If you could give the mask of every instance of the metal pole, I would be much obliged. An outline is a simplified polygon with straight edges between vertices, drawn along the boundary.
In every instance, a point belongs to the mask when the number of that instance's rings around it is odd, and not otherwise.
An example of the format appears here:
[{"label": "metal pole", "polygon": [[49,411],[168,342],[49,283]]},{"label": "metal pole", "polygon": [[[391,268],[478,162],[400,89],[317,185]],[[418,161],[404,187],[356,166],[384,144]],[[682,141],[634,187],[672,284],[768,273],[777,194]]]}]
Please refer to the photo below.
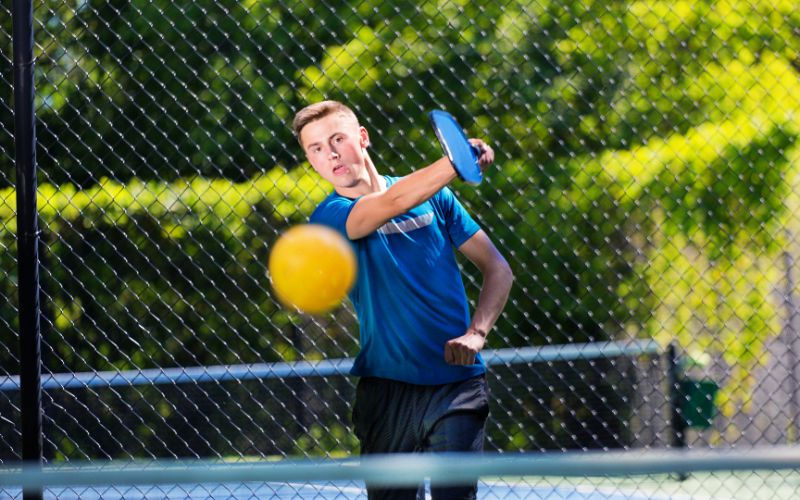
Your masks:
[{"label": "metal pole", "polygon": [[678,372],[678,357],[676,347],[674,343],[670,343],[667,350],[668,376],[670,407],[670,422],[672,433],[672,447],[679,448],[686,448],[685,433],[685,422],[682,415],[681,408],[680,376]]},{"label": "metal pole", "polygon": [[[682,449],[686,448],[686,423],[681,410],[681,401],[682,397],[680,385],[679,362],[677,350],[675,343],[670,343],[667,349],[667,361],[668,395],[670,403],[670,423],[672,438],[671,446],[675,448]],[[676,479],[683,481],[688,478],[687,473],[679,473]]]},{"label": "metal pole", "polygon": [[[14,75],[14,95],[17,207],[17,234],[19,277],[19,311],[21,424],[22,438],[22,460],[34,467],[41,467],[42,457],[41,372],[41,355],[38,252],[39,234],[37,216],[37,192],[35,148],[36,144],[34,90],[33,23],[33,0],[14,0],[12,7]],[[42,488],[33,488],[23,490],[23,499],[28,500],[38,500],[42,498]]]},{"label": "metal pole", "polygon": [[783,255],[785,268],[786,288],[784,299],[787,312],[787,318],[784,331],[781,337],[787,350],[788,360],[788,376],[791,386],[789,390],[790,415],[787,430],[787,442],[792,443],[797,441],[798,434],[797,429],[800,404],[798,400],[798,379],[797,374],[798,364],[797,347],[800,316],[798,312],[798,306],[795,294],[794,259],[790,249],[794,243],[792,232],[786,228],[785,232],[787,249],[784,250]]}]

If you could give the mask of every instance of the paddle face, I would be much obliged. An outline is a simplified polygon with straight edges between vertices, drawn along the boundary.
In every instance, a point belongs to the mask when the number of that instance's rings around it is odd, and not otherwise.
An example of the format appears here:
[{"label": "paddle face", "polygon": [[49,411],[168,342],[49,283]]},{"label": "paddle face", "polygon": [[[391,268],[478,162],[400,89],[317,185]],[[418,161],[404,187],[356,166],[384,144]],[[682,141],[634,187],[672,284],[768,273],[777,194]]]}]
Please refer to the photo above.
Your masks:
[{"label": "paddle face", "polygon": [[478,158],[480,151],[469,143],[463,130],[452,115],[444,111],[434,110],[429,113],[432,125],[439,141],[444,151],[461,179],[469,184],[478,185],[482,180],[482,172],[478,163]]}]

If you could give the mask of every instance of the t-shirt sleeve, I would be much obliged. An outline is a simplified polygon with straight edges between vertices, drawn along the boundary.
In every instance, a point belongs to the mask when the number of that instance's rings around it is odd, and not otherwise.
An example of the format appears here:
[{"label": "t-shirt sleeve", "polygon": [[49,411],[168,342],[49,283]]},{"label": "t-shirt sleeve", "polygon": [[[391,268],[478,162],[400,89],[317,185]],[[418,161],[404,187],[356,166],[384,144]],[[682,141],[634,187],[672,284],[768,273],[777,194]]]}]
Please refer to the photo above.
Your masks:
[{"label": "t-shirt sleeve", "polygon": [[448,234],[452,243],[456,248],[460,247],[463,243],[480,230],[480,226],[478,225],[459,201],[450,188],[444,187],[436,196],[437,201],[443,214]]},{"label": "t-shirt sleeve", "polygon": [[336,197],[327,199],[315,209],[310,218],[310,223],[321,224],[333,228],[347,238],[346,223],[350,213],[355,204],[355,200],[351,200],[343,197]]}]

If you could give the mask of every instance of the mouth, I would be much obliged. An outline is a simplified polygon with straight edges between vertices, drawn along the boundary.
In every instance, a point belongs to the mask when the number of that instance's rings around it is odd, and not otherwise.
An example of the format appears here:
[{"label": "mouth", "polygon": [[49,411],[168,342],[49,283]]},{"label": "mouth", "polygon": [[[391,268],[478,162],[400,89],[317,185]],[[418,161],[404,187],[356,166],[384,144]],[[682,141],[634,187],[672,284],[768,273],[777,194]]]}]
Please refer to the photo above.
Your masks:
[{"label": "mouth", "polygon": [[335,175],[340,175],[342,174],[346,171],[346,167],[343,165],[338,165],[333,168],[332,173]]}]

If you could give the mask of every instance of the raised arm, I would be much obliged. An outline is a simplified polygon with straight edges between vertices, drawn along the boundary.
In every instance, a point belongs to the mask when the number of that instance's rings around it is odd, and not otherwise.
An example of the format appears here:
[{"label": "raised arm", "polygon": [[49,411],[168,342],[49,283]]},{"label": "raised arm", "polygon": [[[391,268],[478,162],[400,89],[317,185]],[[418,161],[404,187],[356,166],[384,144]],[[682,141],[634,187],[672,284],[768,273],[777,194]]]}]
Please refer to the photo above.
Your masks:
[{"label": "raised arm", "polygon": [[[367,236],[391,219],[408,211],[431,198],[441,189],[456,178],[457,174],[449,160],[444,157],[426,167],[418,170],[400,179],[385,191],[368,194],[360,198],[351,211],[346,224],[347,233],[349,238],[354,240]],[[483,169],[494,161],[494,151],[480,139],[470,139],[471,143],[479,147],[482,153],[479,159],[479,164]]]},{"label": "raised arm", "polygon": [[400,179],[384,191],[368,194],[360,198],[351,211],[346,224],[349,239],[357,239],[367,236],[391,219],[408,211],[429,199],[456,177],[455,171],[446,157],[426,167],[416,171]]}]

